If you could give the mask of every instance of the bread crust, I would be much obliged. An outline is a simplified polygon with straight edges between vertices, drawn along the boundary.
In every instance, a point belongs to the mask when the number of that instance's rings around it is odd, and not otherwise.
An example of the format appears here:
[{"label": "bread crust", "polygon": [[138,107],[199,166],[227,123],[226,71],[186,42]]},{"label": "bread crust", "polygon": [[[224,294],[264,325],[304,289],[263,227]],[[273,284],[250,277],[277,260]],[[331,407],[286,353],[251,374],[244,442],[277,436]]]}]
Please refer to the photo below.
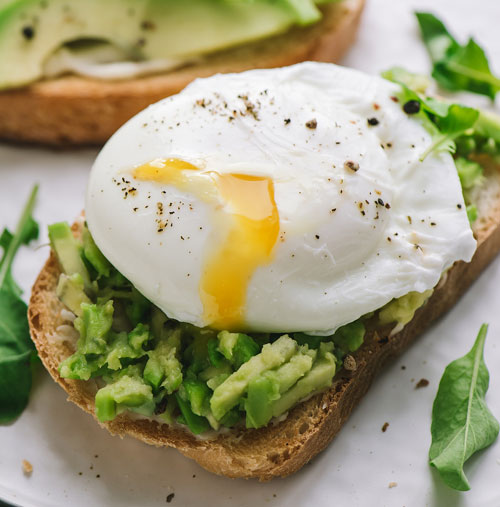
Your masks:
[{"label": "bread crust", "polygon": [[177,93],[195,78],[209,76],[216,73],[240,72],[254,68],[268,68],[286,66],[306,60],[337,62],[354,41],[365,0],[345,0],[337,4],[327,4],[322,7],[324,15],[321,21],[314,25],[304,28],[296,27],[286,33],[258,42],[220,52],[200,62],[166,73],[140,78],[112,82],[74,76],[70,76],[39,82],[23,88],[0,92],[0,139],[15,141],[30,142],[59,146],[102,144],[127,120],[149,105],[167,96]]},{"label": "bread crust", "polygon": [[[416,312],[412,321],[400,332],[391,336],[389,327],[369,330],[365,342],[354,355],[356,371],[341,370],[336,376],[330,389],[313,397],[292,409],[285,421],[256,430],[243,430],[220,434],[212,440],[200,440],[178,426],[174,427],[144,419],[133,419],[123,413],[112,421],[100,424],[113,434],[123,436],[128,434],[154,446],[172,446],[211,472],[233,478],[255,478],[266,481],[278,476],[284,477],[297,471],[327,446],[340,429],[368,389],[376,375],[390,359],[399,355],[433,321],[453,306],[467,288],[496,255],[500,248],[500,167],[487,158],[480,160],[485,167],[486,183],[476,194],[480,216],[473,228],[479,245],[471,263],[458,262],[444,275],[428,302]],[[58,371],[59,362],[74,352],[74,342],[55,337],[66,328],[58,328],[66,323],[60,313],[64,307],[54,293],[61,269],[53,251],[34,284],[28,312],[31,335],[43,363],[53,378],[68,394],[68,399],[95,417],[94,397],[97,387],[93,381],[87,382],[60,378]],[[81,227],[76,223],[72,228],[77,235]]]}]

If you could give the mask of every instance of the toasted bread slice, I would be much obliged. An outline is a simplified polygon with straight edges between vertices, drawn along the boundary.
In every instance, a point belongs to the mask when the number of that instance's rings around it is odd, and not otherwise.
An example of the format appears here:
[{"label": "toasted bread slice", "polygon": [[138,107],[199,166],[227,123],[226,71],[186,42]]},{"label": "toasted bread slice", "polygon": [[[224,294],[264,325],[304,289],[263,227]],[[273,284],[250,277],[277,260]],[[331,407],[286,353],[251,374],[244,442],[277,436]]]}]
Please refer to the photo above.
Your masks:
[{"label": "toasted bread slice", "polygon": [[102,144],[126,121],[150,104],[181,90],[196,77],[206,77],[216,73],[238,72],[254,68],[268,68],[286,66],[306,60],[337,62],[354,41],[365,0],[344,0],[339,3],[327,4],[322,7],[324,17],[317,24],[304,28],[296,27],[285,34],[276,36],[254,43],[216,53],[197,63],[167,73],[120,81],[107,81],[71,76],[39,82],[24,88],[0,92],[0,139],[58,145]]},{"label": "toasted bread slice", "polygon": [[[298,470],[327,446],[342,426],[368,389],[376,374],[390,358],[398,355],[434,320],[451,307],[500,250],[500,167],[487,158],[480,161],[485,167],[486,184],[476,190],[474,201],[478,203],[479,218],[474,225],[474,232],[478,242],[478,249],[470,263],[458,262],[445,273],[428,302],[417,311],[412,321],[400,332],[391,336],[391,328],[371,328],[365,342],[350,361],[349,370],[343,369],[336,375],[330,389],[309,399],[292,409],[285,420],[257,430],[237,430],[222,434],[208,440],[199,439],[178,426],[173,427],[150,420],[134,418],[122,413],[113,422],[99,423],[113,434],[131,435],[147,443],[159,446],[173,446],[211,472],[235,478],[256,478],[265,481],[278,476],[284,477]],[[67,334],[71,329],[61,313],[64,307],[55,294],[60,269],[53,251],[34,285],[28,313],[32,338],[36,345],[40,358],[52,376],[67,392],[70,400],[95,417],[94,397],[97,387],[93,381],[87,382],[60,378],[58,371],[59,362],[74,352],[76,340]],[[81,227],[76,223],[72,228],[77,236]]]}]

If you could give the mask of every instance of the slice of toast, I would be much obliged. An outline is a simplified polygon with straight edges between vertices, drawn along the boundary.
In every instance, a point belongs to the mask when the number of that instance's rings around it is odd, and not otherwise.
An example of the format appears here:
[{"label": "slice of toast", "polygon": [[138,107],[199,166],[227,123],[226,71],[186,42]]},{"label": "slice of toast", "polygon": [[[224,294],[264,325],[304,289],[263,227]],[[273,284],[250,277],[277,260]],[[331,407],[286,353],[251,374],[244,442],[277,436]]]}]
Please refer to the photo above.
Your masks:
[{"label": "slice of toast", "polygon": [[[500,250],[500,166],[483,156],[481,162],[485,168],[486,183],[475,190],[473,197],[478,209],[478,218],[472,227],[479,245],[471,263],[457,262],[444,274],[429,301],[416,312],[412,321],[400,332],[391,336],[391,327],[370,329],[363,344],[350,361],[349,370],[343,369],[338,372],[330,389],[309,399],[292,409],[285,420],[257,430],[239,430],[220,434],[213,439],[198,439],[180,426],[171,426],[121,413],[113,422],[99,423],[113,434],[131,435],[147,443],[159,446],[173,446],[211,472],[231,477],[256,478],[265,481],[278,476],[284,477],[298,470],[327,446],[342,426],[368,389],[375,376],[389,359],[398,355],[433,321],[452,306]],[[87,382],[60,378],[58,371],[59,362],[74,352],[76,339],[71,333],[72,329],[64,319],[63,305],[54,293],[61,270],[53,251],[34,285],[28,312],[31,334],[43,363],[51,375],[66,391],[70,400],[95,417],[94,397],[97,387],[94,381]],[[81,227],[75,223],[73,230],[77,236]]]},{"label": "slice of toast", "polygon": [[120,81],[104,81],[74,76],[70,76],[39,82],[24,88],[0,92],[0,139],[58,145],[103,144],[123,123],[150,104],[170,95],[177,93],[195,78],[209,76],[216,73],[238,72],[255,68],[268,68],[286,66],[306,60],[337,62],[352,44],[355,38],[365,0],[343,0],[342,2],[322,5],[323,17],[320,22],[306,28],[296,27],[286,33],[257,42],[219,52],[206,58],[201,62],[162,74]]}]

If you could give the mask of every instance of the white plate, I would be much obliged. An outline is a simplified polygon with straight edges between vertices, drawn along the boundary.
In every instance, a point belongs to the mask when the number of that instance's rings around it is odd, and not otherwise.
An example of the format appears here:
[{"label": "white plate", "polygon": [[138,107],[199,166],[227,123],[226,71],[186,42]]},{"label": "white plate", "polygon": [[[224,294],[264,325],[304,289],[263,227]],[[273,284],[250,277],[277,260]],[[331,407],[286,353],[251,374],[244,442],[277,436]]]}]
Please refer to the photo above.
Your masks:
[{"label": "white plate", "polygon": [[[170,506],[214,505],[221,506],[300,505],[331,506],[492,506],[500,506],[500,441],[472,458],[465,468],[473,489],[466,493],[454,492],[441,483],[436,473],[427,464],[431,406],[445,364],[469,350],[482,321],[491,323],[485,355],[492,379],[486,401],[500,419],[500,294],[500,260],[496,260],[485,272],[454,309],[438,322],[403,356],[386,369],[329,448],[293,477],[264,484],[253,481],[230,480],[209,474],[174,450],[153,448],[129,438],[122,440],[111,436],[78,408],[65,401],[65,394],[40,368],[28,408],[14,424],[0,427],[0,498],[17,505],[28,506],[165,506],[168,494],[175,493]],[[412,7],[432,9],[441,15],[459,36],[474,33],[488,50],[493,67],[499,72],[500,54],[498,35],[500,4],[491,0],[452,1],[369,0],[359,41],[343,63],[374,73],[396,64],[403,65],[414,71],[427,71],[428,61],[411,14]],[[97,151],[93,150],[57,152],[29,148],[0,146],[0,224],[13,226],[32,182],[37,181],[41,184],[36,216],[44,228],[40,244],[46,243],[46,225],[59,220],[72,220],[83,206],[83,196],[88,170]],[[15,265],[15,275],[27,292],[49,251],[46,247],[21,250]],[[24,477],[21,466],[22,459],[28,459],[35,467],[31,477]],[[415,390],[415,385],[423,377],[430,381],[429,387]],[[385,421],[389,423],[386,433],[380,430]],[[487,104],[486,100],[478,98],[476,103]]]}]

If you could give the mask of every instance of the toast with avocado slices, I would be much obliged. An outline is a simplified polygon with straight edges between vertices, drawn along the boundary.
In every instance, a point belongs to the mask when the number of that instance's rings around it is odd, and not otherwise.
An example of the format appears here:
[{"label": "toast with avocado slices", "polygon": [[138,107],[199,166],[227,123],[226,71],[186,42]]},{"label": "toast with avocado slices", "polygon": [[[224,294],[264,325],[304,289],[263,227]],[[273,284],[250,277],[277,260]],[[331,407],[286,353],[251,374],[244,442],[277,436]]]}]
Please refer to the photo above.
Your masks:
[{"label": "toast with avocado slices", "polygon": [[[211,472],[233,478],[257,478],[262,481],[287,476],[297,471],[330,443],[369,388],[376,375],[389,360],[397,356],[438,317],[452,307],[500,250],[500,167],[491,156],[474,155],[483,168],[483,183],[469,190],[467,198],[475,204],[478,214],[472,226],[478,245],[471,263],[457,262],[445,272],[429,299],[415,311],[412,319],[398,332],[393,323],[385,324],[376,311],[364,320],[366,331],[362,345],[354,351],[343,356],[343,364],[339,364],[329,388],[311,396],[301,403],[273,418],[267,426],[248,429],[240,425],[223,431],[204,433],[203,438],[196,437],[198,419],[188,420],[193,414],[184,412],[182,398],[177,400],[181,410],[180,423],[162,424],[162,417],[144,417],[130,412],[116,413],[116,406],[96,378],[86,381],[71,379],[65,368],[81,368],[73,361],[77,334],[72,324],[73,315],[67,308],[84,308],[78,296],[87,280],[78,274],[69,285],[61,274],[68,269],[66,263],[73,263],[72,271],[79,271],[81,259],[60,252],[74,241],[66,229],[59,226],[52,230],[51,242],[59,254],[53,251],[34,285],[28,312],[31,334],[43,363],[51,375],[68,393],[68,399],[92,415],[114,435],[130,435],[155,446],[172,446]],[[72,233],[79,242],[83,234],[83,249],[93,265],[107,269],[89,241],[83,219],[79,219],[72,227]],[[220,338],[219,350],[225,352],[233,337]],[[135,329],[133,339],[128,341],[134,348],[142,339]],[[154,377],[154,369],[146,366],[147,376]],[[143,402],[137,398],[134,403],[143,407]],[[176,382],[175,376],[162,382]],[[192,407],[194,398],[189,394]],[[70,291],[76,287],[76,295]],[[263,415],[256,412],[257,419]],[[98,390],[102,395],[95,397]]]},{"label": "toast with avocado slices", "polygon": [[[37,28],[46,11],[55,10],[59,0],[51,0],[44,12],[36,14],[34,24],[28,21],[32,18],[13,12],[24,2],[11,2],[0,8],[0,37],[13,31],[7,40],[15,41],[17,36],[23,40],[10,49],[12,58],[8,58],[6,43],[0,65],[0,139],[62,146],[67,145],[102,144],[127,120],[150,104],[178,92],[194,79],[218,73],[238,72],[254,68],[268,68],[284,66],[307,60],[337,62],[354,41],[365,0],[343,0],[330,3],[320,1],[321,18],[312,24],[301,26],[314,21],[318,11],[316,7],[308,9],[298,7],[312,2],[271,2],[276,6],[283,4],[289,10],[297,10],[298,21],[283,33],[280,23],[289,27],[277,14],[276,25],[268,29],[277,35],[266,36],[257,32],[261,27],[270,24],[270,15],[264,14],[265,23],[258,20],[243,29],[249,31],[250,42],[244,43],[245,34],[234,34],[235,45],[226,48],[219,39],[224,30],[195,30],[200,38],[205,34],[207,44],[219,49],[200,58],[190,58],[190,54],[197,51],[196,47],[183,49],[181,39],[179,52],[187,52],[181,65],[141,77],[132,77],[125,79],[102,79],[72,75],[51,78],[46,76],[36,78],[44,52],[40,49],[32,60],[27,60],[28,48],[39,43],[46,53],[57,48],[58,43],[50,33],[38,33]],[[141,19],[139,36],[136,41],[138,55],[150,51],[154,64],[154,41],[160,47],[164,42],[155,40],[155,23],[147,18]],[[60,26],[61,34],[68,30],[65,41],[72,40],[77,32],[71,30],[71,19],[78,19],[75,13],[68,12],[63,19],[70,21]],[[129,10],[121,9],[122,14],[128,12],[132,15],[140,2],[128,0]],[[14,79],[12,69],[19,70],[17,81],[2,83],[2,75]],[[181,35],[167,44],[172,45],[180,39],[185,21],[177,25]],[[125,28],[129,21],[125,18],[113,26],[113,33],[122,22]],[[59,26],[60,12],[56,11],[55,26]],[[99,25],[95,30],[97,40],[103,28]],[[121,40],[122,33],[116,35],[117,42],[129,43]],[[15,64],[12,60],[26,62],[22,66]],[[14,18],[12,30],[7,21]],[[98,20],[107,16],[97,13]],[[188,37],[190,43],[198,38]],[[263,2],[251,2],[252,6]]]}]

